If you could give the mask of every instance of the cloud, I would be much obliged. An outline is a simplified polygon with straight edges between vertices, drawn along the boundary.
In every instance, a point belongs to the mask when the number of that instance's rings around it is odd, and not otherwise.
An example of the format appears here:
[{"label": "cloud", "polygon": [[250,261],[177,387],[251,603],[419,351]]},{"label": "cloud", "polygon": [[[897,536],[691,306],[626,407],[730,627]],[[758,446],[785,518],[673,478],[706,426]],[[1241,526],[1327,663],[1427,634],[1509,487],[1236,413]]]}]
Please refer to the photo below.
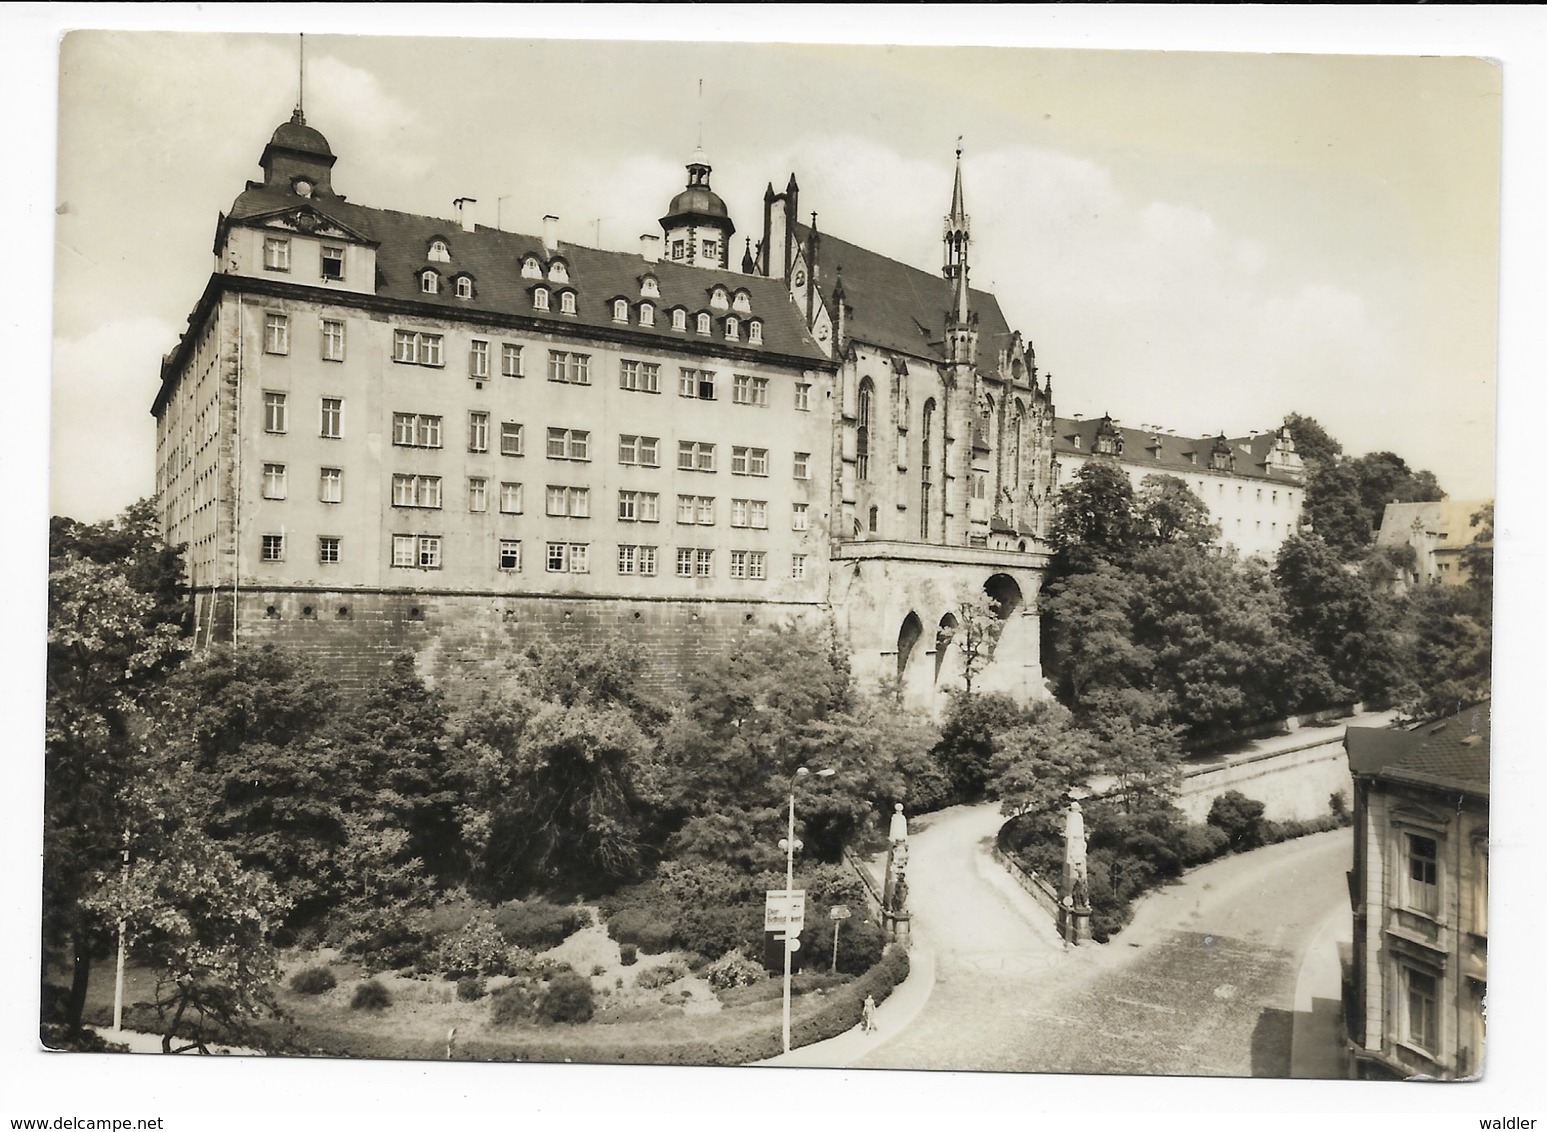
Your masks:
[{"label": "cloud", "polygon": [[157,391],[160,357],[176,340],[176,328],[157,318],[109,322],[77,338],[55,338],[54,345],[50,469],[50,504],[53,513],[93,522],[108,518],[155,490],[155,424],[149,410]]}]

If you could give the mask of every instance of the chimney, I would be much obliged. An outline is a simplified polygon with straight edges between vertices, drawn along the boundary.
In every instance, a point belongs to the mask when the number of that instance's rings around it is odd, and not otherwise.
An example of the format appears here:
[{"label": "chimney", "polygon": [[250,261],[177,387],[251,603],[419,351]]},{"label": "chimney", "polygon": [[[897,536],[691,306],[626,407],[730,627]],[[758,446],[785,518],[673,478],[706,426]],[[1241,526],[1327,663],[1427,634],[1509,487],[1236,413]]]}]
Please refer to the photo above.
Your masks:
[{"label": "chimney", "polygon": [[477,203],[476,198],[458,197],[453,202],[456,209],[462,232],[473,233],[475,225],[471,210],[466,206]]},{"label": "chimney", "polygon": [[649,233],[640,235],[640,253],[644,261],[649,264],[659,263],[661,242],[661,237]]},{"label": "chimney", "polygon": [[543,242],[545,250],[551,254],[558,250],[558,217],[551,214],[543,216]]}]

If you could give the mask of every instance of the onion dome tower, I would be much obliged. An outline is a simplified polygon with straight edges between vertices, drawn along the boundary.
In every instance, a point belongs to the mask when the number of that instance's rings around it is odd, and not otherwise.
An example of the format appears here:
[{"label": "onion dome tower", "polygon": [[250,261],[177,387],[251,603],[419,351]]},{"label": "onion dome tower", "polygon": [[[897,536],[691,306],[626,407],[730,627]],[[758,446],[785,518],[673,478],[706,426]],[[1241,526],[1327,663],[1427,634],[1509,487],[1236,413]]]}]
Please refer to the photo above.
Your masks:
[{"label": "onion dome tower", "polygon": [[687,163],[688,180],[685,189],[673,198],[666,214],[660,220],[664,235],[665,258],[676,262],[705,267],[726,268],[728,264],[728,246],[735,229],[724,202],[710,187],[711,167],[703,150],[698,148]]}]

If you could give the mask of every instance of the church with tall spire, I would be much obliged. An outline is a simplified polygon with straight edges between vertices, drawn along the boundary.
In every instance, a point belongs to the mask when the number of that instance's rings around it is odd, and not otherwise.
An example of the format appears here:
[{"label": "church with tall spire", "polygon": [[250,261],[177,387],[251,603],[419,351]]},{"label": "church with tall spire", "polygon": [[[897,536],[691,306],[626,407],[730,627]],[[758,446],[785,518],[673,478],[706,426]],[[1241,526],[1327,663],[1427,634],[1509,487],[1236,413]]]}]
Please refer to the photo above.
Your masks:
[{"label": "church with tall spire", "polygon": [[930,704],[939,688],[958,682],[959,650],[952,648],[962,596],[987,592],[1003,625],[985,686],[1029,699],[1041,691],[1036,599],[1048,560],[1053,482],[1053,408],[1050,382],[1039,375],[1030,342],[1010,327],[995,296],[971,286],[972,231],[965,201],[962,146],[958,143],[938,276],[846,241],[837,232],[819,228],[816,212],[802,215],[796,175],[777,193],[770,181],[764,196],[763,234],[752,261],[759,274],[783,279],[815,338],[838,366],[834,405],[833,586],[835,615],[856,642],[856,670],[878,680],[897,680],[908,701]]}]

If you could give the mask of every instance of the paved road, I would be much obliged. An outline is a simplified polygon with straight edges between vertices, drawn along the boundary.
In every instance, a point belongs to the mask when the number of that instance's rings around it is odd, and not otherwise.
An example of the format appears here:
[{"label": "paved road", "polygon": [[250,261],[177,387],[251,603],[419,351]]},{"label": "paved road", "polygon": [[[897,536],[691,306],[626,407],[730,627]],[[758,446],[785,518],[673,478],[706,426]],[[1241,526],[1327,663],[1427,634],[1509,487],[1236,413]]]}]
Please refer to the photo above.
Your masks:
[{"label": "paved road", "polygon": [[857,1063],[862,1066],[891,1068],[1248,1076],[1288,1076],[1296,978],[1301,959],[1315,934],[1346,897],[1344,876],[1351,850],[1348,830],[1318,835],[1214,863],[1146,901],[1128,930],[1112,945],[1063,951],[1037,907],[978,851],[1002,820],[991,806],[945,810],[913,837],[910,882],[917,938],[936,952],[936,988],[915,1020]]}]

